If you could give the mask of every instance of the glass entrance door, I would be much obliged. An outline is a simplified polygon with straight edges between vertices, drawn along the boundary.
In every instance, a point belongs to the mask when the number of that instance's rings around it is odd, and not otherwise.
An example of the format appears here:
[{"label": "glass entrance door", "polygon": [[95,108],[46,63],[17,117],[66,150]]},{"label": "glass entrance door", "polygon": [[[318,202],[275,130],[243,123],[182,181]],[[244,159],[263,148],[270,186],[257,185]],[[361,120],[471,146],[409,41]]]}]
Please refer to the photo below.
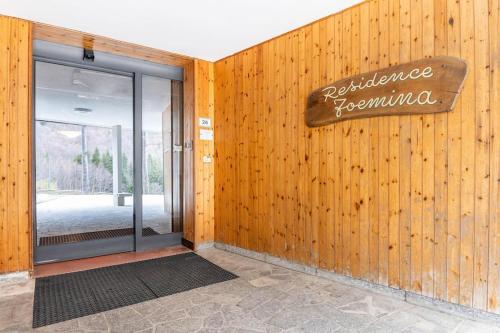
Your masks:
[{"label": "glass entrance door", "polygon": [[35,63],[34,129],[35,145],[35,179],[36,189],[34,197],[35,225],[35,263],[64,260],[180,244],[182,229],[182,82],[163,77],[146,74],[139,71],[125,72],[46,59],[38,59]]},{"label": "glass entrance door", "polygon": [[134,245],[134,180],[133,101],[133,79],[131,75],[100,71],[53,63],[37,61],[35,65],[35,125],[36,167],[36,242],[39,261],[54,260],[132,250]]}]

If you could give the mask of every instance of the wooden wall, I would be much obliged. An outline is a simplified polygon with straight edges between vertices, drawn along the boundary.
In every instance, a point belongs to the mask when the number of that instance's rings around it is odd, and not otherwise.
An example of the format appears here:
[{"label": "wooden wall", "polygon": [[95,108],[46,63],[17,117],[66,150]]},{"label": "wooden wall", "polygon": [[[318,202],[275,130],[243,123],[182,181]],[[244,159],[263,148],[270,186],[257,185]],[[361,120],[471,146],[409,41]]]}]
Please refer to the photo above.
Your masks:
[{"label": "wooden wall", "polygon": [[31,150],[31,60],[31,23],[23,20],[0,16],[0,272],[9,272],[21,270],[27,270],[32,266],[31,231]]},{"label": "wooden wall", "polygon": [[[500,0],[371,0],[216,62],[215,67],[215,129],[216,133],[215,200],[215,241],[273,255],[358,278],[479,309],[500,313],[500,45]],[[313,90],[341,78],[435,55],[451,55],[466,59],[470,68],[464,89],[454,110],[444,114],[384,117],[347,121],[312,129],[305,126],[304,112],[307,95]]]},{"label": "wooden wall", "polygon": [[[192,173],[193,177],[186,181],[186,177],[183,185],[184,201],[184,239],[192,243],[192,248],[197,248],[203,244],[213,242],[214,238],[214,180],[214,141],[206,141],[200,140],[199,132],[200,128],[199,123],[199,117],[210,118],[213,125],[214,117],[214,64],[206,61],[195,59],[190,66],[184,68],[184,96],[185,142],[192,142],[192,150],[184,149],[184,173]],[[212,157],[212,163],[203,163],[203,155],[208,155]]]},{"label": "wooden wall", "polygon": [[[200,60],[194,60],[195,100],[194,135],[194,157],[195,205],[194,238],[195,248],[203,244],[213,242],[214,238],[214,151],[214,141],[208,141],[200,140],[200,134],[199,117],[210,118],[213,127],[214,117],[214,64],[212,63]],[[203,162],[203,156],[211,156],[211,163]]]}]

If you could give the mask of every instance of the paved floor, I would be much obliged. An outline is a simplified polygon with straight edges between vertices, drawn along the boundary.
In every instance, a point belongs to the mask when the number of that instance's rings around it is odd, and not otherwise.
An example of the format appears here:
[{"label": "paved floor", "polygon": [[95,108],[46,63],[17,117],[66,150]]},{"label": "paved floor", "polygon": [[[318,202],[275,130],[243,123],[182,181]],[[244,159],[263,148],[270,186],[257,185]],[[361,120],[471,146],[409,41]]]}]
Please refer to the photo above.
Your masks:
[{"label": "paved floor", "polygon": [[[56,194],[49,194],[43,193],[37,195],[36,215],[37,219],[37,236],[38,240],[42,237],[78,233],[125,228],[133,228],[133,196],[125,197],[125,206],[113,206],[113,196],[109,194],[86,195]],[[143,195],[143,228],[151,227],[160,234],[170,233],[172,229],[171,216],[164,211],[163,195]]]},{"label": "paved floor", "polygon": [[[41,332],[249,332],[499,332],[499,328],[449,315],[425,308],[416,306],[362,289],[358,289],[320,278],[292,271],[215,249],[206,249],[198,254],[239,275],[238,279],[122,308],[37,329]],[[33,290],[33,281],[26,283],[5,284],[0,288],[0,309],[0,332],[30,332]]]}]

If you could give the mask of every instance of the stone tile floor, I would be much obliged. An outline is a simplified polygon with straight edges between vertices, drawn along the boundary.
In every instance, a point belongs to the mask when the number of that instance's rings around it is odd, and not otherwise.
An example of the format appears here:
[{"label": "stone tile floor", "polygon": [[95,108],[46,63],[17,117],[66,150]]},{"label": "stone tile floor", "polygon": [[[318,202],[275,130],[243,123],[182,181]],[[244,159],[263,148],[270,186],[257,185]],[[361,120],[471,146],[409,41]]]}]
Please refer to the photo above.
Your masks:
[{"label": "stone tile floor", "polygon": [[[489,324],[469,320],[410,304],[394,298],[293,271],[216,249],[206,249],[198,253],[224,268],[236,273],[241,277],[231,281],[205,287],[142,303],[48,326],[33,331],[37,332],[233,332],[495,332],[500,333],[500,328]],[[0,284],[0,332],[31,332],[33,281]]]}]

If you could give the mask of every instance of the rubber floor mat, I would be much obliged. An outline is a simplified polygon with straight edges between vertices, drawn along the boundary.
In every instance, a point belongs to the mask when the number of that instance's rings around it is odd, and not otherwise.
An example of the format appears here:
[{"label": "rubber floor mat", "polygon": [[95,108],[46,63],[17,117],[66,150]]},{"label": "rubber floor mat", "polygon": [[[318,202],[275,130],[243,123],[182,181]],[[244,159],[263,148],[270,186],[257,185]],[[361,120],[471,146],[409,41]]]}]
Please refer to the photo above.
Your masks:
[{"label": "rubber floor mat", "polygon": [[182,254],[126,264],[112,266],[85,271],[46,277],[36,279],[33,312],[33,328],[44,326],[141,302],[237,278],[233,273],[227,271],[192,252]]}]

